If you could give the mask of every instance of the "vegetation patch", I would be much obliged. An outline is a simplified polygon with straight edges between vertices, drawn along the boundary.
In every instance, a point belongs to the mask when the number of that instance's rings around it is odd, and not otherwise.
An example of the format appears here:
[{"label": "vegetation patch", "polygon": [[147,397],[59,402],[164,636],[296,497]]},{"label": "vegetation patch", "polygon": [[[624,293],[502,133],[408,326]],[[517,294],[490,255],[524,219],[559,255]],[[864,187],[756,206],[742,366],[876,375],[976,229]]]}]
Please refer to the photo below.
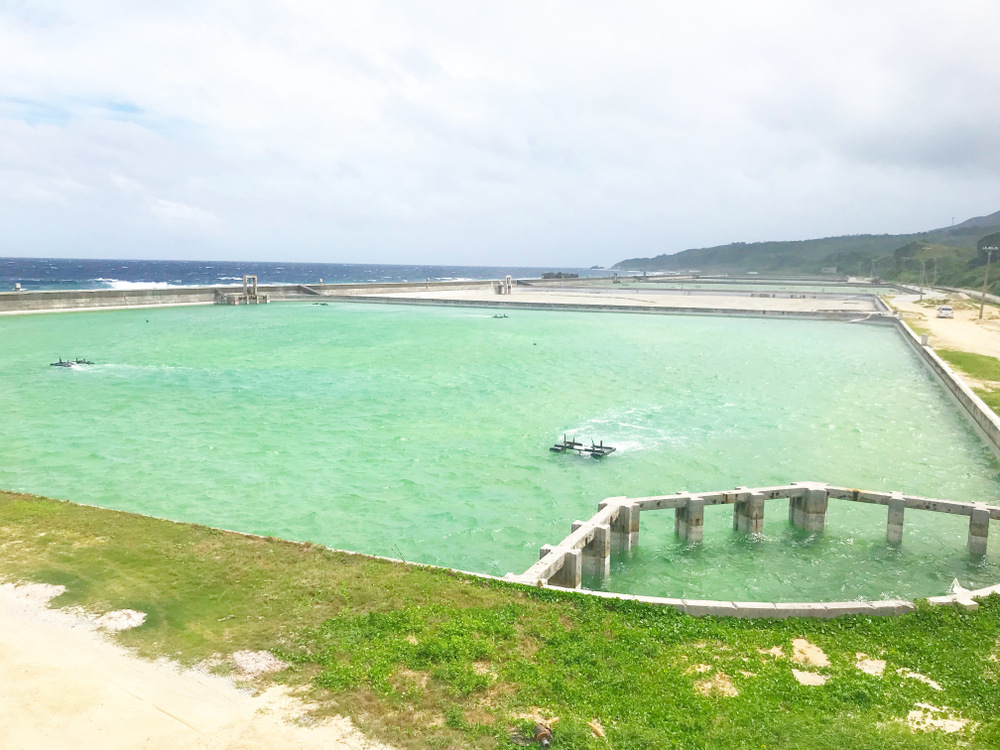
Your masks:
[{"label": "vegetation patch", "polygon": [[[331,551],[321,547],[246,536],[21,495],[0,493],[0,573],[6,580],[66,585],[54,605],[77,605],[95,615],[124,610],[147,613],[144,623],[111,636],[147,656],[167,655],[186,663],[264,663],[255,683],[262,688],[275,681],[308,688],[316,714],[349,714],[366,733],[402,748],[503,748],[532,733],[540,720],[553,728],[552,748],[990,748],[1000,746],[1000,694],[996,656],[1000,639],[1000,597],[985,599],[977,612],[920,605],[915,613],[895,618],[752,620],[689,617],[669,608],[527,587]],[[801,685],[793,670],[823,676],[823,684]]]},{"label": "vegetation patch", "polygon": [[1000,388],[1000,359],[985,355],[946,349],[939,349],[935,352],[951,365],[962,372],[978,380],[994,383]]},{"label": "vegetation patch", "polygon": [[1000,414],[1000,359],[985,355],[946,349],[935,350],[939,356],[961,373],[976,381],[973,390],[980,399],[996,414]]}]

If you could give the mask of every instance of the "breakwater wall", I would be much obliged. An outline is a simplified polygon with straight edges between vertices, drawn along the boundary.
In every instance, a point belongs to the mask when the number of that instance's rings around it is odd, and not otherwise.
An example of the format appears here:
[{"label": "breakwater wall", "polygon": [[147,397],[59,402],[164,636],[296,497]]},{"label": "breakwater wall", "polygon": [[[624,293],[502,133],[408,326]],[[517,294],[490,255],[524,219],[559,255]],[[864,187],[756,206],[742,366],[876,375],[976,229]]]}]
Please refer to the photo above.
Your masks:
[{"label": "breakwater wall", "polygon": [[[187,305],[205,305],[219,303],[223,297],[241,293],[244,289],[238,285],[205,287],[175,287],[155,289],[39,290],[0,293],[0,313],[19,313]],[[449,291],[490,289],[495,281],[438,281],[390,283],[259,285],[258,292],[272,301],[289,301],[333,297],[425,291]]]},{"label": "breakwater wall", "polygon": [[[118,290],[114,289],[64,291],[60,290],[28,291],[0,293],[0,313],[60,311],[149,306],[213,304],[216,295],[215,288],[191,287],[192,288]],[[226,287],[234,292],[237,287]]]}]

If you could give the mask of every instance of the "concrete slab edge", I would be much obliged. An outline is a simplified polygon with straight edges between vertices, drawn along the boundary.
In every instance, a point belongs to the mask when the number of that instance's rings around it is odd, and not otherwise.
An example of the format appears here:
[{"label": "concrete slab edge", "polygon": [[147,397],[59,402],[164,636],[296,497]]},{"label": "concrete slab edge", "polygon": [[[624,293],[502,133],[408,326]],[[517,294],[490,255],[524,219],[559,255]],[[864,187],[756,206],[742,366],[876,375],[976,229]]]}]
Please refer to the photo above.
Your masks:
[{"label": "concrete slab edge", "polygon": [[691,616],[731,617],[745,619],[783,619],[793,617],[801,617],[825,619],[848,615],[893,616],[909,613],[917,608],[913,602],[899,599],[872,601],[822,602],[803,603],[741,602],[669,598],[565,588],[556,586],[547,586],[546,588],[602,598],[641,602],[653,605],[671,607]]}]

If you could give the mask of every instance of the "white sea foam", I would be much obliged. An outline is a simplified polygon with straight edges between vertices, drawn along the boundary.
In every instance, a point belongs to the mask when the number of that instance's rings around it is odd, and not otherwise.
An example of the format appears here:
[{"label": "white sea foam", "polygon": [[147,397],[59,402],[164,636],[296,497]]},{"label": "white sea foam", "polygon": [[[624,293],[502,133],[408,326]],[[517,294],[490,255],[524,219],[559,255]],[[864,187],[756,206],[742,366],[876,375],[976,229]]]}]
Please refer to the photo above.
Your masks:
[{"label": "white sea foam", "polygon": [[106,363],[91,365],[72,365],[69,369],[96,374],[104,373],[108,376],[127,377],[149,373],[165,371],[192,371],[198,369],[184,366],[160,365],[138,365]]},{"label": "white sea foam", "polygon": [[666,446],[677,446],[686,442],[686,436],[677,431],[667,418],[661,416],[662,407],[634,408],[593,417],[579,425],[565,430],[567,437],[587,444],[592,441],[614,446],[618,452],[627,452],[640,450],[653,450]]},{"label": "white sea foam", "polygon": [[117,290],[161,289],[176,288],[181,285],[165,282],[139,282],[114,279],[98,278],[93,280],[102,284],[106,284],[109,288]]}]

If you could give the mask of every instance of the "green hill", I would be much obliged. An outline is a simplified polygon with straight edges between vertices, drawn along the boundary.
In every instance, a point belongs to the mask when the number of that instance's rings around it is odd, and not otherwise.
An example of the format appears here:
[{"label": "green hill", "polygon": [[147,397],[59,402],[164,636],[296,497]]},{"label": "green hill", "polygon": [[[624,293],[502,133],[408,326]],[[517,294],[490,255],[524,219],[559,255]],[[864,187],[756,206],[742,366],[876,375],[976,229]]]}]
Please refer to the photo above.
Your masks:
[{"label": "green hill", "polygon": [[624,260],[612,267],[617,271],[693,271],[701,273],[742,273],[751,272],[786,275],[819,274],[834,267],[839,275],[875,276],[906,281],[919,281],[922,261],[927,282],[959,286],[975,285],[983,280],[981,267],[986,261],[986,253],[980,249],[1000,239],[1000,211],[986,216],[976,217],[950,227],[903,235],[850,235],[809,240],[753,243],[737,243],[707,248],[690,249],[674,254]]}]

